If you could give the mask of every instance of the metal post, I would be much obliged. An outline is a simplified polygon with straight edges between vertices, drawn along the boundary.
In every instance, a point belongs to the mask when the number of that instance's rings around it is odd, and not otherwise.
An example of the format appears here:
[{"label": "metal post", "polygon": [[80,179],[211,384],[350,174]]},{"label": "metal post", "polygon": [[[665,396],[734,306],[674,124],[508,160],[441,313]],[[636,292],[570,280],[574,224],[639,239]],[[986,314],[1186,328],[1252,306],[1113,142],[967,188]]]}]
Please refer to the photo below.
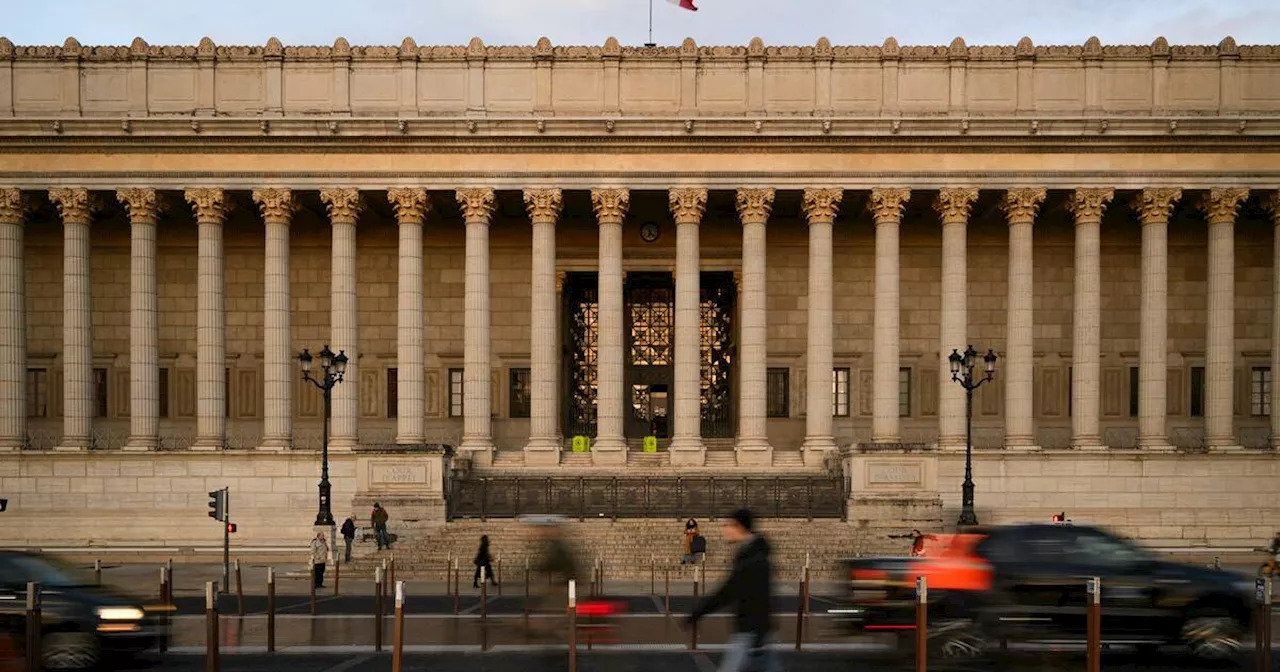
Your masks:
[{"label": "metal post", "polygon": [[340,589],[340,577],[342,562],[335,562],[334,567],[334,577],[333,595],[335,596],[339,595]]},{"label": "metal post", "polygon": [[95,583],[98,587],[102,585],[102,565],[100,559],[94,559],[94,567]]},{"label": "metal post", "polygon": [[487,583],[488,579],[486,569],[482,566],[480,569],[481,607],[480,620],[480,635],[481,651],[487,651]]},{"label": "metal post", "polygon": [[310,598],[310,614],[314,617],[317,613],[316,588],[316,571],[313,563],[310,567],[309,576]]},{"label": "metal post", "polygon": [[234,562],[234,567],[237,602],[237,614],[241,617],[245,616],[244,603],[244,599],[242,583],[242,576],[240,560],[237,558]]},{"label": "metal post", "polygon": [[970,369],[964,382],[966,397],[966,445],[965,474],[962,486],[962,510],[958,524],[962,526],[976,526],[978,522],[974,508],[974,491],[975,487],[972,478],[972,404],[974,388],[970,385],[972,374]]},{"label": "metal post", "polygon": [[1255,589],[1256,615],[1254,619],[1255,623],[1255,652],[1256,668],[1258,672],[1271,672],[1271,643],[1272,637],[1271,626],[1272,616],[1271,577],[1266,577],[1256,578]]},{"label": "metal post", "polygon": [[459,614],[459,593],[460,589],[459,580],[459,570],[457,566],[457,562],[455,559],[452,578],[453,582],[453,607],[454,615]]},{"label": "metal post", "polygon": [[795,651],[802,651],[803,633],[803,613],[804,615],[803,604],[804,583],[803,579],[799,582],[798,591],[798,597],[800,598],[797,603],[796,620]]},{"label": "metal post", "polygon": [[671,613],[670,604],[670,569],[664,567],[665,597],[664,606],[665,612],[669,617]]},{"label": "metal post", "polygon": [[389,569],[388,582],[393,589],[396,584],[396,572],[395,559],[393,554],[389,562]]},{"label": "metal post", "polygon": [[207,582],[205,591],[206,603],[206,672],[219,672],[219,631],[218,614],[216,602],[216,588],[214,582]]},{"label": "metal post", "polygon": [[395,617],[392,659],[392,672],[401,672],[404,640],[404,610],[405,594],[404,585],[402,581],[395,584]]},{"label": "metal post", "polygon": [[229,487],[224,487],[224,516],[222,522],[224,533],[223,560],[223,568],[221,590],[225,593],[230,592],[230,556],[229,552],[230,544],[230,496]]},{"label": "metal post", "polygon": [[497,563],[495,569],[494,581],[498,590],[498,596],[502,598],[502,585],[503,581],[502,574],[502,558],[500,554],[496,560]]},{"label": "metal post", "polygon": [[651,586],[650,595],[656,595],[656,558],[653,556],[651,556],[651,569],[650,573],[651,577]]},{"label": "metal post", "polygon": [[1100,596],[1101,592],[1100,581],[1098,577],[1093,577],[1088,580],[1087,587],[1088,604],[1087,609],[1087,672],[1100,672],[1101,642],[1101,631]]},{"label": "metal post", "polygon": [[806,559],[806,565],[803,570],[803,592],[801,602],[802,611],[806,627],[806,631],[802,631],[802,634],[807,631],[807,622],[811,609],[811,593],[810,572]]},{"label": "metal post", "polygon": [[927,578],[920,575],[917,579],[916,593],[917,597],[916,616],[916,638],[915,642],[916,672],[927,672],[928,644],[927,640],[928,634],[928,597]]},{"label": "metal post", "polygon": [[26,602],[26,670],[33,672],[40,672],[42,663],[41,648],[42,621],[41,606],[41,585],[35,581],[27,583]]},{"label": "metal post", "polygon": [[569,659],[568,672],[576,672],[577,652],[577,646],[576,639],[577,631],[576,614],[577,610],[576,601],[576,580],[570,579],[568,585],[568,604],[567,608],[568,628],[568,645]]},{"label": "metal post", "polygon": [[374,603],[375,621],[374,625],[375,651],[380,653],[382,649],[383,639],[383,629],[384,611],[383,598],[384,594],[383,583],[383,571],[381,567],[375,568]]},{"label": "metal post", "polygon": [[275,576],[273,567],[267,567],[267,606],[266,610],[267,638],[267,648],[268,652],[275,652]]},{"label": "metal post", "polygon": [[[697,622],[696,620],[691,623],[689,650],[697,650]],[[695,580],[693,584],[693,595],[695,603],[696,603],[699,596],[699,583]]]},{"label": "metal post", "polygon": [[530,570],[528,558],[526,555],[524,562],[524,597],[523,610],[527,619],[529,611],[530,585],[529,586],[530,574]]},{"label": "metal post", "polygon": [[171,614],[173,605],[172,598],[172,591],[170,583],[168,567],[162,566],[160,570],[160,601],[164,608],[163,614],[161,618],[162,624],[162,634],[158,639],[157,644],[159,652],[163,653],[167,652],[169,635]]}]

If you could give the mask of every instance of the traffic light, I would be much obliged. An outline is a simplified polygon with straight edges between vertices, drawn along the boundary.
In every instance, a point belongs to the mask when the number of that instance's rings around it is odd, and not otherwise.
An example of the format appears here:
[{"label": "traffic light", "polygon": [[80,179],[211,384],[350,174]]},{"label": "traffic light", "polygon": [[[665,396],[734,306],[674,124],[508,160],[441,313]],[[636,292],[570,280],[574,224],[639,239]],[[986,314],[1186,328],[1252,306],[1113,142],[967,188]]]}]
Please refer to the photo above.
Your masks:
[{"label": "traffic light", "polygon": [[236,533],[237,529],[237,525],[234,523],[226,523],[228,534]]},{"label": "traffic light", "polygon": [[227,492],[225,489],[210,492],[208,493],[211,498],[209,505],[210,510],[208,516],[219,521],[226,521],[226,496]]}]

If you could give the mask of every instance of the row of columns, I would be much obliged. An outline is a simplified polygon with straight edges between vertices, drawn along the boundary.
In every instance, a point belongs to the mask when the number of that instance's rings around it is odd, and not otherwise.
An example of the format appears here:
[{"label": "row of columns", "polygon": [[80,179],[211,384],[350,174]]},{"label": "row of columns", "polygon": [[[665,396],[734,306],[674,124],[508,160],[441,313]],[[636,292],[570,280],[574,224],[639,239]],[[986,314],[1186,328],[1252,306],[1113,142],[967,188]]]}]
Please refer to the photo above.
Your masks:
[{"label": "row of columns", "polygon": [[[533,460],[554,461],[560,448],[555,229],[564,204],[561,189],[528,189],[523,194],[532,227],[531,324],[531,432],[526,450]],[[130,353],[130,430],[126,450],[150,450],[159,446],[159,411],[156,237],[159,206],[156,190],[132,188],[116,192],[131,224]],[[738,189],[735,204],[743,228],[740,342],[740,461],[767,463],[770,447],[766,431],[767,367],[766,229],[776,192],[766,189]],[[93,394],[89,231],[94,201],[85,189],[49,189],[64,224],[64,429],[59,448],[76,450],[90,447]],[[229,200],[222,189],[186,190],[198,225],[197,371],[197,449],[219,449],[225,443],[225,267],[222,229]],[[1067,202],[1075,220],[1072,444],[1081,450],[1100,449],[1101,220],[1114,190],[1081,188]],[[265,223],[264,419],[261,446],[278,449],[292,446],[293,376],[298,376],[290,326],[289,227],[297,203],[289,188],[253,191]],[[1005,387],[1005,445],[1012,448],[1033,447],[1033,224],[1047,192],[1042,188],[1014,188],[1000,198],[1009,226],[1007,333],[1001,373]],[[707,204],[707,189],[680,188],[669,191],[669,206],[677,226],[672,463],[701,461],[699,227]],[[599,225],[599,343],[597,460],[604,463],[625,461],[625,351],[621,228],[631,202],[628,189],[593,189],[590,199]],[[1234,222],[1248,189],[1214,187],[1199,202],[1209,225],[1205,427],[1208,446],[1234,446],[1232,415],[1234,336]],[[466,223],[463,451],[492,450],[489,225],[497,202],[493,188],[467,188],[454,192]],[[1139,430],[1142,448],[1165,448],[1168,223],[1181,189],[1144,189],[1135,202],[1142,227]],[[832,422],[833,306],[832,230],[844,191],[829,188],[804,190],[801,206],[809,226],[808,375],[805,454],[817,455],[836,446]],[[898,414],[900,316],[899,227],[911,191],[904,188],[877,188],[867,201],[875,222],[872,441],[886,445],[901,442]],[[398,349],[398,444],[425,442],[425,378],[423,374],[423,222],[431,206],[425,189],[406,187],[387,190],[399,225]],[[26,350],[23,232],[27,202],[17,188],[0,191],[0,450],[20,447],[25,440]],[[320,190],[332,224],[331,347],[347,352],[349,384],[334,388],[332,449],[351,449],[358,442],[358,345],[355,229],[362,199],[354,187]],[[977,188],[947,188],[933,202],[943,225],[939,365],[946,372],[950,349],[966,345],[967,225]],[[939,445],[945,449],[964,446],[964,392],[944,375],[939,380]],[[1280,302],[1280,193],[1266,201],[1277,223],[1275,298]],[[1272,367],[1280,371],[1280,317],[1278,310],[1273,332]],[[1272,413],[1273,436],[1280,437],[1280,414]]]}]

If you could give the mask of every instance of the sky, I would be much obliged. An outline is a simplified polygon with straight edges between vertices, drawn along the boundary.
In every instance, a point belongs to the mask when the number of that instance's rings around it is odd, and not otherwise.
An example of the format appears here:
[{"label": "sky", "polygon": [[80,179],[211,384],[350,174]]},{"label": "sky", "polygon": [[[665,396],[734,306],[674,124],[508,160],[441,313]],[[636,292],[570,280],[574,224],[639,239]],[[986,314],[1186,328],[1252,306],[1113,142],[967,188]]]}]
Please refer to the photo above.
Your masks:
[{"label": "sky", "polygon": [[[488,44],[532,44],[545,35],[555,44],[600,45],[611,35],[626,45],[646,42],[650,0],[217,0],[0,0],[0,34],[20,45],[60,45],[70,35],[86,45],[126,45],[139,35],[151,44],[194,44],[207,35],[220,44],[262,44],[273,35],[287,44],[329,45],[341,35],[351,43],[397,45],[408,35],[421,44],[464,44],[477,35]],[[1215,44],[1229,34],[1240,44],[1280,44],[1280,1],[1276,0],[920,0],[695,0],[700,12],[682,11],[663,0],[653,0],[654,42],[674,45],[691,36],[701,45],[745,44],[757,35],[767,44],[811,45],[824,35],[834,44],[880,44],[891,35],[901,44],[946,44],[959,35],[969,44],[1012,44],[1026,34],[1037,44],[1081,44],[1095,34],[1106,44],[1147,44],[1162,34],[1173,44]]]}]

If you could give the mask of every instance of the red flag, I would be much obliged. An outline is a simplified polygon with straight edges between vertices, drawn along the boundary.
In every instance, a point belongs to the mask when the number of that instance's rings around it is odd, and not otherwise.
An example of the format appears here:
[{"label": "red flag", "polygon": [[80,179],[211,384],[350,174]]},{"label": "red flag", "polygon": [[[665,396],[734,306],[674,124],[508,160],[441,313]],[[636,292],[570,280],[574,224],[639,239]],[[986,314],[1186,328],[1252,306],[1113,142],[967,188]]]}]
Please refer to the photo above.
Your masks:
[{"label": "red flag", "polygon": [[698,8],[693,4],[693,0],[667,0],[668,2],[681,8],[692,11],[698,11]]}]

